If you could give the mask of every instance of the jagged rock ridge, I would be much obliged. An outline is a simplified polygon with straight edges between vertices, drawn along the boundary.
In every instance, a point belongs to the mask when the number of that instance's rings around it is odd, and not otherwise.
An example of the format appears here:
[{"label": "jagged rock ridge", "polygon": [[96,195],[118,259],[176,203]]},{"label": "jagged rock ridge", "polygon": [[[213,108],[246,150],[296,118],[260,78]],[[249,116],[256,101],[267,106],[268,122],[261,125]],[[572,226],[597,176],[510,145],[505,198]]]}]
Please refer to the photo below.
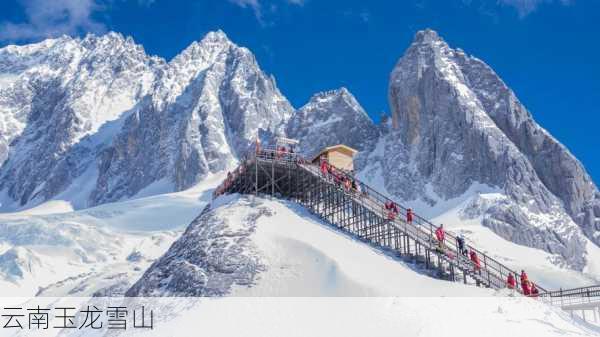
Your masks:
[{"label": "jagged rock ridge", "polygon": [[345,144],[360,150],[365,150],[371,147],[379,134],[379,130],[353,95],[345,88],[315,94],[308,103],[296,112],[287,124],[287,134],[291,137],[301,141],[299,145],[301,152],[308,156],[312,156],[325,147],[337,144]]},{"label": "jagged rock ridge", "polygon": [[260,131],[268,135],[283,134],[284,124],[293,112],[293,108],[277,88],[274,79],[261,71],[251,51],[233,44],[222,31],[208,33],[202,41],[194,43],[170,62],[146,55],[142,47],[116,33],[99,36],[89,35],[83,39],[64,37],[28,46],[10,46],[0,49],[0,105],[3,121],[0,125],[0,200],[4,209],[15,209],[57,197],[71,199],[80,208],[133,196],[154,184],[160,190],[181,190],[196,183],[209,173],[223,170],[231,166]]}]

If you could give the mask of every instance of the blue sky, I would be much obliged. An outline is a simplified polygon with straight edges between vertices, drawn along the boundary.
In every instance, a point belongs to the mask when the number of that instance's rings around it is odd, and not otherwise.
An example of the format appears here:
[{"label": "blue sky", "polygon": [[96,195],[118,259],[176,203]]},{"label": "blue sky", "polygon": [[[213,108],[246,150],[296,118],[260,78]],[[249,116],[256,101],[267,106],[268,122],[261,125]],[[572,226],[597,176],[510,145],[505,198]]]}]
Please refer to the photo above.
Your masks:
[{"label": "blue sky", "polygon": [[81,35],[89,31],[99,33],[112,30],[131,36],[150,53],[169,59],[210,30],[222,29],[238,44],[248,47],[255,53],[262,68],[276,77],[279,87],[296,107],[303,105],[314,92],[347,86],[376,121],[382,112],[388,112],[387,95],[387,80],[392,67],[408,46],[417,30],[427,28],[436,29],[448,43],[482,59],[494,68],[528,108],[539,123],[566,145],[584,164],[596,182],[600,182],[600,138],[596,134],[600,120],[600,43],[600,0],[419,0],[415,1],[303,0],[215,0],[211,1],[151,0],[2,0],[0,15],[0,45],[29,42],[60,34]]}]

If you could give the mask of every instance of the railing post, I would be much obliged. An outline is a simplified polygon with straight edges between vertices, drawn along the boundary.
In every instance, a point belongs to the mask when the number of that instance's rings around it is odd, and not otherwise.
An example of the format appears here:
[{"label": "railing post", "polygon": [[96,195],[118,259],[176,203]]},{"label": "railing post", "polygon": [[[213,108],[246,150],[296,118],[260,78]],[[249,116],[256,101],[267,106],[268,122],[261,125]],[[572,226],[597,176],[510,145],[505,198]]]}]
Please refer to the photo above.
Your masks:
[{"label": "railing post", "polygon": [[563,291],[561,287],[560,289],[560,296],[561,308],[564,307]]},{"label": "railing post", "polygon": [[275,160],[274,158],[271,162],[271,193],[271,197],[274,197],[275,187],[275,176],[274,172]]},{"label": "railing post", "polygon": [[484,258],[484,267],[486,271],[487,275],[488,285],[490,287],[492,287],[491,281],[489,267],[488,269],[487,262],[487,256],[486,254],[482,254]]},{"label": "railing post", "polygon": [[255,157],[254,162],[255,160],[255,196],[259,195],[258,194],[258,154],[256,154]]}]

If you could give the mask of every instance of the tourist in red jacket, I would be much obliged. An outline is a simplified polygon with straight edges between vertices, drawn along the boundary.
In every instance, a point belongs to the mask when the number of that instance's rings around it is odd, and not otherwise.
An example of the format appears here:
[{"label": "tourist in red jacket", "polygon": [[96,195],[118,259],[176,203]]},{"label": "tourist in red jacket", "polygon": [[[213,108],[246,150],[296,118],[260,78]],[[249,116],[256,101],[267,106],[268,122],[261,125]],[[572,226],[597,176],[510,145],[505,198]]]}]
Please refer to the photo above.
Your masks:
[{"label": "tourist in red jacket", "polygon": [[521,272],[521,285],[523,293],[525,296],[529,296],[531,291],[530,284],[530,282],[527,275],[523,269]]},{"label": "tourist in red jacket", "polygon": [[326,177],[328,173],[328,164],[326,160],[322,160],[321,163],[321,171],[324,177]]},{"label": "tourist in red jacket", "polygon": [[438,240],[439,248],[443,250],[444,249],[445,231],[442,223],[436,230],[435,233],[437,240]]},{"label": "tourist in red jacket", "polygon": [[474,250],[471,250],[470,253],[470,259],[473,264],[474,268],[474,271],[480,274],[481,274],[481,266],[480,261],[478,256]]},{"label": "tourist in red jacket", "polygon": [[539,296],[539,291],[533,282],[532,284],[531,282],[530,292],[530,296],[536,298]]},{"label": "tourist in red jacket", "polygon": [[507,287],[512,290],[513,289],[515,289],[516,285],[516,280],[512,273],[509,273],[507,280]]}]

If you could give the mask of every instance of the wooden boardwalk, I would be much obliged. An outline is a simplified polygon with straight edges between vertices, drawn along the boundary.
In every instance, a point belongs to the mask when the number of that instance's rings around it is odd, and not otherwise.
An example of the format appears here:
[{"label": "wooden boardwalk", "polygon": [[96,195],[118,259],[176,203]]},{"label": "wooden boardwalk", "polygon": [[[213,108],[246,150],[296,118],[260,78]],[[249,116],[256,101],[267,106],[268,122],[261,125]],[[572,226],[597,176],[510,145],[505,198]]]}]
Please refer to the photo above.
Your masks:
[{"label": "wooden boardwalk", "polygon": [[389,219],[389,213],[384,206],[388,202],[393,201],[359,181],[360,191],[346,189],[333,181],[330,176],[323,175],[316,166],[309,164],[300,156],[269,151],[263,151],[258,155],[254,154],[247,158],[216,191],[216,195],[225,193],[262,194],[291,200],[304,206],[313,213],[334,226],[376,246],[423,265],[427,269],[436,270],[438,277],[498,289],[505,287],[508,274],[513,273],[519,283],[519,274],[505,266],[480,250],[467,243],[467,249],[472,250],[479,256],[481,269],[477,270],[469,258],[459,253],[454,234],[447,232],[444,249],[440,249],[438,241],[434,238],[435,226],[426,220],[415,214],[412,223],[406,222],[404,216],[406,209],[399,205],[401,213],[393,219]]}]

